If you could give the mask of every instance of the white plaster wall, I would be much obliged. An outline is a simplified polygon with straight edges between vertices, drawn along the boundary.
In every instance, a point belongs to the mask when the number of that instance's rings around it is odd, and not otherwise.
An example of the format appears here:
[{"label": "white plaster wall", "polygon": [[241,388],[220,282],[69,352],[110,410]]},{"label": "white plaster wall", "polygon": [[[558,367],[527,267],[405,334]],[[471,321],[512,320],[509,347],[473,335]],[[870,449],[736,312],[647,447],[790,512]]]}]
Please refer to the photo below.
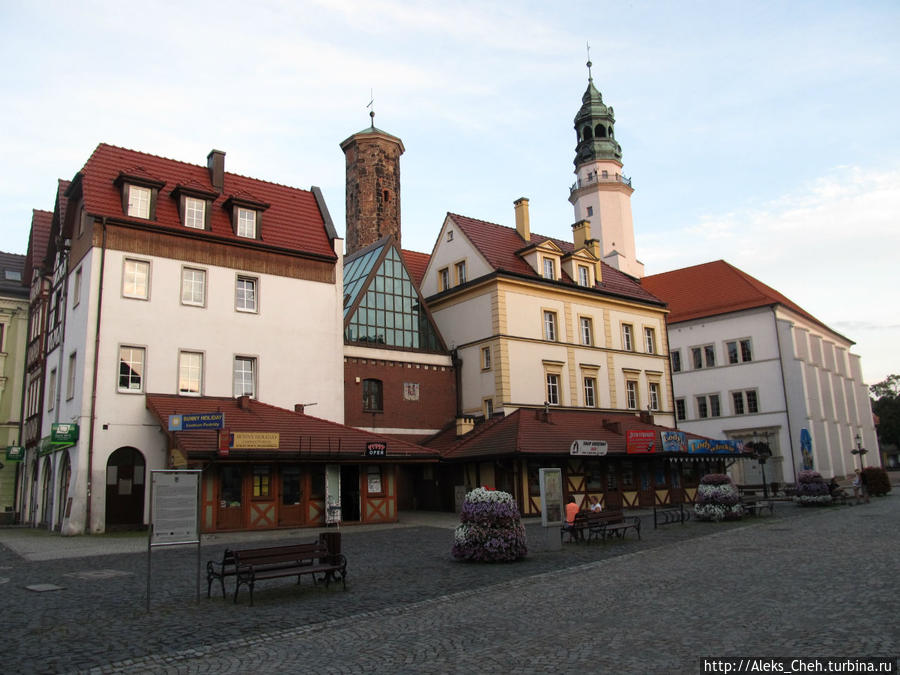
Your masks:
[{"label": "white plaster wall", "polygon": [[451,304],[432,310],[432,315],[447,346],[450,349],[489,337],[492,333],[492,319],[491,292],[486,291],[479,296],[468,297],[465,301]]},{"label": "white plaster wall", "polygon": [[[458,261],[465,260],[467,279],[472,280],[490,273],[492,269],[456,224],[449,218],[445,218],[423,279],[420,288],[424,298],[439,292],[438,271],[446,267],[449,271],[451,285],[455,285],[455,273],[453,267]],[[448,242],[447,237],[447,231],[453,231],[453,239]]]},{"label": "white plaster wall", "polygon": [[561,299],[552,298],[544,295],[533,295],[526,292],[509,291],[505,295],[506,302],[507,334],[539,340],[544,340],[544,310],[555,311],[557,315],[557,342],[576,342],[576,336],[572,334],[572,326],[566,323],[565,302]]}]

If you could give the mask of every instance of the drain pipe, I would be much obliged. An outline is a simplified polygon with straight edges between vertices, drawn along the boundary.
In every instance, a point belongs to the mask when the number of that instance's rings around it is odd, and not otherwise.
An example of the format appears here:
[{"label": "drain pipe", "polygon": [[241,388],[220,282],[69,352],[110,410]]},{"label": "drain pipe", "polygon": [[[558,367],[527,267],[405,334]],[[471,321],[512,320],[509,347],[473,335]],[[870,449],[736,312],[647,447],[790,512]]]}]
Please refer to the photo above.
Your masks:
[{"label": "drain pipe", "polygon": [[92,485],[93,459],[97,395],[98,371],[103,293],[107,236],[107,217],[101,219],[102,233],[101,254],[99,276],[97,312],[96,319],[92,379],[91,404],[89,427],[88,457],[86,495],[86,512],[85,533],[91,534],[92,502]]}]

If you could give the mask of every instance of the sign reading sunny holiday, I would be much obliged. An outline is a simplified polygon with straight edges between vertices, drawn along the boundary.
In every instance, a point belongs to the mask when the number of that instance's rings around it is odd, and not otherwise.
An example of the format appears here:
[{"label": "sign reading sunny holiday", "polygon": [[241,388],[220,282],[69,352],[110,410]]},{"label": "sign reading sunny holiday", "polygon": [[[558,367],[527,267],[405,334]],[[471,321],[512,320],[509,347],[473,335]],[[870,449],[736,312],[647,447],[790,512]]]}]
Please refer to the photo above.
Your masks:
[{"label": "sign reading sunny holiday", "polygon": [[626,433],[626,445],[627,453],[631,454],[640,453],[652,453],[658,451],[657,440],[657,435],[655,431],[647,430],[628,430]]},{"label": "sign reading sunny holiday", "polygon": [[607,441],[597,440],[575,440],[570,447],[570,455],[577,456],[605,456],[608,451],[608,445]]},{"label": "sign reading sunny holiday", "polygon": [[169,415],[168,428],[169,431],[182,431],[212,429],[220,429],[224,428],[225,420],[224,412],[216,412],[214,413],[181,414]]}]

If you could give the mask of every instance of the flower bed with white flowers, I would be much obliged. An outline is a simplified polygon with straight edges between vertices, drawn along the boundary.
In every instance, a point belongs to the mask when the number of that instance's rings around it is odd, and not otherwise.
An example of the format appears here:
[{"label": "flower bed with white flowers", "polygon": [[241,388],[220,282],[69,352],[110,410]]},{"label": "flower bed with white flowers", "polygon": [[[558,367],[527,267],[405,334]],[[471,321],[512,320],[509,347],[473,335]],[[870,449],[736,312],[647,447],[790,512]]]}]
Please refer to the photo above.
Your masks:
[{"label": "flower bed with white flowers", "polygon": [[694,507],[696,519],[716,522],[724,520],[736,520],[742,517],[743,511],[738,490],[729,476],[725,474],[709,474],[701,478]]},{"label": "flower bed with white flowers", "polygon": [[527,552],[526,537],[516,502],[509,493],[481,488],[477,488],[467,493],[460,517],[461,523],[455,530],[452,554],[456,559],[490,562],[513,561],[525,556]]},{"label": "flower bed with white flowers", "polygon": [[796,495],[793,500],[801,505],[807,506],[814,505],[826,505],[832,503],[832,497],[829,489],[824,479],[818,472],[811,470],[804,470],[799,472]]}]

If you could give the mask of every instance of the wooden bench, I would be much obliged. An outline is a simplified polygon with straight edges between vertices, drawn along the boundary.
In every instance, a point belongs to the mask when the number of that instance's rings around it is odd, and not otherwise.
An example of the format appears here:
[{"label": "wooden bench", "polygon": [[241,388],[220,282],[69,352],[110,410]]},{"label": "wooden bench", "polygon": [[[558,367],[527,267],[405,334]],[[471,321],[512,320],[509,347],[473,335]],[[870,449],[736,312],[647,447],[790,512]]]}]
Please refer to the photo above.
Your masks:
[{"label": "wooden bench", "polygon": [[654,529],[658,529],[658,525],[663,525],[675,523],[679,523],[683,524],[691,518],[691,509],[685,509],[683,503],[679,503],[658,507],[654,504]]},{"label": "wooden bench", "polygon": [[774,514],[775,501],[770,499],[764,499],[746,498],[742,501],[742,505],[745,511],[754,516],[758,516],[762,510],[768,509],[771,516]]},{"label": "wooden bench", "polygon": [[319,540],[314,542],[275,547],[235,550],[226,550],[221,563],[210,560],[207,564],[208,598],[212,582],[218,578],[225,597],[224,578],[233,575],[236,579],[234,598],[236,604],[240,585],[247,585],[250,591],[250,604],[253,605],[253,592],[256,581],[267,579],[296,576],[298,585],[303,574],[311,574],[315,584],[317,574],[322,574],[327,587],[337,574],[346,590],[346,558],[341,554],[333,555],[324,541]]},{"label": "wooden bench", "polygon": [[589,538],[597,536],[601,539],[609,538],[613,536],[624,537],[628,530],[633,530],[639,539],[641,538],[641,519],[636,516],[625,516],[621,510],[608,510],[610,511],[592,512],[587,513],[588,520]]}]

